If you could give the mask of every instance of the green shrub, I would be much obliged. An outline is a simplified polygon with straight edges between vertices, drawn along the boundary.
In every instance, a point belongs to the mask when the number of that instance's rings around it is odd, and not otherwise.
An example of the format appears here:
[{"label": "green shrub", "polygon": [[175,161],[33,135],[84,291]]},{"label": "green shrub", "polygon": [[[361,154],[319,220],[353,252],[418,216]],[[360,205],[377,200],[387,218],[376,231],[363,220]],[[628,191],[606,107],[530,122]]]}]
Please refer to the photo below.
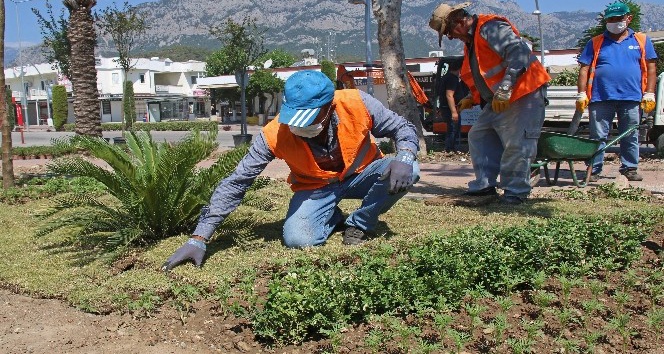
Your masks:
[{"label": "green shrub", "polygon": [[[206,131],[214,129],[218,129],[218,123],[215,121],[206,121],[202,122],[196,121],[169,121],[165,122],[148,123],[144,122],[135,122],[132,129],[138,131],[188,131],[195,130]],[[101,125],[103,131],[118,131],[122,130],[122,123],[102,123]],[[75,123],[65,124],[63,129],[66,131],[74,131],[75,127]]]},{"label": "green shrub", "polygon": [[576,86],[577,84],[579,72],[579,66],[571,70],[565,69],[548,83],[552,86]]},{"label": "green shrub", "polygon": [[[221,155],[214,165],[208,168],[199,169],[196,165],[217,149],[215,129],[206,134],[195,131],[176,144],[154,142],[149,132],[129,132],[126,137],[127,142],[126,149],[99,138],[79,137],[76,144],[85,149],[94,157],[105,161],[111,169],[99,166],[80,157],[72,157],[55,160],[49,167],[52,173],[93,178],[104,185],[114,200],[110,202],[82,194],[70,195],[58,199],[53,207],[41,216],[46,221],[37,235],[44,235],[60,229],[72,230],[74,240],[101,240],[104,244],[100,245],[111,257],[130,246],[150,244],[167,237],[191,231],[196,222],[202,206],[206,204],[219,181],[230,174],[247,151],[247,147],[231,150]],[[254,200],[252,206],[262,206],[266,209],[271,208],[271,203],[258,203]],[[225,228],[237,226],[232,223],[224,223]]]},{"label": "green shrub", "polygon": [[53,176],[46,178],[41,177],[33,178],[23,178],[19,180],[16,187],[0,190],[0,202],[11,204],[18,204],[37,199],[49,198],[55,195],[67,193],[84,193],[92,195],[99,195],[105,191],[105,187],[93,179],[84,177],[78,178],[67,178],[59,176]]},{"label": "green shrub", "polygon": [[63,126],[66,124],[68,116],[68,103],[66,90],[65,86],[61,85],[54,85],[52,88],[52,98],[53,116],[52,116],[54,128],[59,131],[63,130]]}]

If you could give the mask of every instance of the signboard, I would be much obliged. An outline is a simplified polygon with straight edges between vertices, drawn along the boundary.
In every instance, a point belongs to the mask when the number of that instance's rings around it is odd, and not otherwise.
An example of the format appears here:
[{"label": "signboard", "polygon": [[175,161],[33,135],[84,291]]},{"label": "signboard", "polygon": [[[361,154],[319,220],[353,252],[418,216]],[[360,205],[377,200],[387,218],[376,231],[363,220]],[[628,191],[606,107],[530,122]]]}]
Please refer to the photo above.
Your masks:
[{"label": "signboard", "polygon": [[470,126],[474,125],[477,121],[481,112],[481,109],[479,105],[477,105],[473,107],[474,108],[464,110],[460,112],[461,125],[466,125]]}]

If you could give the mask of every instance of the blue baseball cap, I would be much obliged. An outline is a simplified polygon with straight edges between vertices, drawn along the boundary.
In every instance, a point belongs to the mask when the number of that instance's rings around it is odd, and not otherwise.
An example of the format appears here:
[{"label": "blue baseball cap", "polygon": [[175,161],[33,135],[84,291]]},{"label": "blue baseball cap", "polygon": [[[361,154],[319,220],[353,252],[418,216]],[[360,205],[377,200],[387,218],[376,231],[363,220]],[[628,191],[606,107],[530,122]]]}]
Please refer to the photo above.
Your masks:
[{"label": "blue baseball cap", "polygon": [[295,73],[288,78],[285,83],[283,100],[278,119],[279,123],[297,127],[305,127],[311,124],[317,116],[321,107],[332,101],[334,97],[334,86],[332,82],[326,75],[319,71],[309,70],[304,70]]},{"label": "blue baseball cap", "polygon": [[629,8],[625,3],[618,1],[615,2],[608,5],[604,12],[604,18],[618,17],[623,16],[630,13],[630,9]]}]

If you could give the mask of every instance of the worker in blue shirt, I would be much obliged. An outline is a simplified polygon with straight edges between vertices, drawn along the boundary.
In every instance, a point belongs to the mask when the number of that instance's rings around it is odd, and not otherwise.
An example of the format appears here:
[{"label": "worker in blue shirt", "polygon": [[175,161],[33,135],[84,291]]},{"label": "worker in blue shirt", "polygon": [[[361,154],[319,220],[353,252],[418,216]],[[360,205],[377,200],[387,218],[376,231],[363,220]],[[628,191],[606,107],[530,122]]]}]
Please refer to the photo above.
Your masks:
[{"label": "worker in blue shirt", "polygon": [[[606,22],[606,32],[595,37],[587,43],[578,60],[580,67],[578,82],[577,109],[582,111],[588,108],[590,121],[590,138],[603,141],[600,148],[604,146],[608,137],[613,119],[617,114],[619,132],[623,134],[629,127],[640,124],[640,107],[646,113],[650,113],[655,107],[656,65],[657,56],[650,38],[644,34],[635,32],[628,27],[633,18],[629,8],[625,3],[617,1],[608,5],[604,12],[604,18]],[[618,171],[630,181],[642,181],[642,177],[638,172],[639,148],[638,135],[635,131],[621,139],[620,144],[621,167]],[[594,182],[599,180],[603,165],[604,152],[601,152],[592,163],[592,173],[589,180]]]}]

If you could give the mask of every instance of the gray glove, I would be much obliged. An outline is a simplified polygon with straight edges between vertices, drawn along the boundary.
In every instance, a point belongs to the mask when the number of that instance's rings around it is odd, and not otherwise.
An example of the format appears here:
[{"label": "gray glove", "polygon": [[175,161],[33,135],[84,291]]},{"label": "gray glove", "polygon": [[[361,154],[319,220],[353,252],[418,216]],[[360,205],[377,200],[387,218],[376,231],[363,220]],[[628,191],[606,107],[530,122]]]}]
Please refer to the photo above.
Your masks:
[{"label": "gray glove", "polygon": [[187,260],[191,259],[197,267],[201,266],[206,250],[206,246],[204,242],[193,238],[190,238],[162,265],[161,270],[164,271],[168,271]]},{"label": "gray glove", "polygon": [[414,154],[407,150],[399,150],[395,158],[390,163],[379,179],[380,180],[384,180],[390,178],[390,185],[389,194],[395,194],[406,190],[412,185],[413,173],[413,164],[415,160]]}]

